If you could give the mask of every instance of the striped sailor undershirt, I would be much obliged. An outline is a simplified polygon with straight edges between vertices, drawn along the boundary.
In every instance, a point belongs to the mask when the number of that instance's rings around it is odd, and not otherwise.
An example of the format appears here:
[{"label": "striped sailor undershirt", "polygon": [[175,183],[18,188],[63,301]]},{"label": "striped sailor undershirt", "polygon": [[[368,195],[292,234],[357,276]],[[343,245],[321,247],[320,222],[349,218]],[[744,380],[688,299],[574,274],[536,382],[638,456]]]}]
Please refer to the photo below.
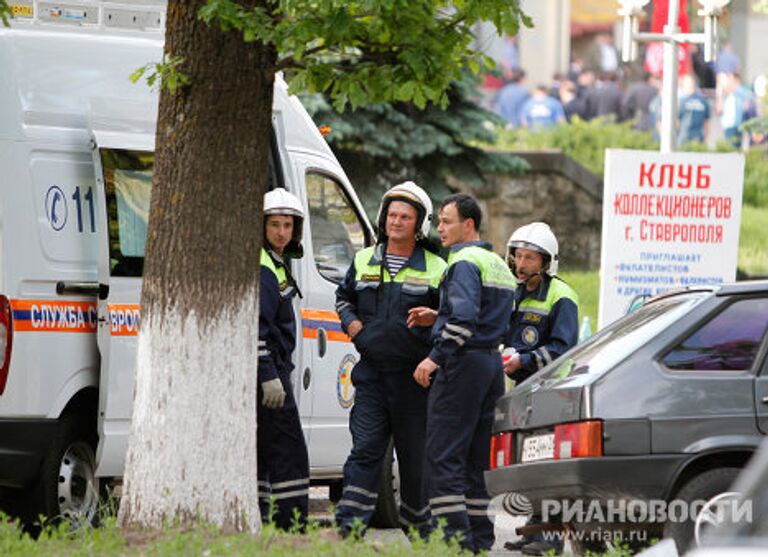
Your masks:
[{"label": "striped sailor undershirt", "polygon": [[400,271],[407,261],[408,261],[409,257],[399,256],[387,253],[386,258],[386,266],[390,276],[394,277]]}]

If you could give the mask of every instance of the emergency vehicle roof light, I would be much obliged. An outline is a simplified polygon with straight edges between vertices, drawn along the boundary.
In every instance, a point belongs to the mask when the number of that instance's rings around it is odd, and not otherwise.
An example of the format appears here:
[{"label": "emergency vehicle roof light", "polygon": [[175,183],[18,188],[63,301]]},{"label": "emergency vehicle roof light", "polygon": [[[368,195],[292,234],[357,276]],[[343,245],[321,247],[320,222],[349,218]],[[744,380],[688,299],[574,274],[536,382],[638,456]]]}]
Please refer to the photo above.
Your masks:
[{"label": "emergency vehicle roof light", "polygon": [[12,315],[12,309],[8,299],[5,295],[0,295],[0,395],[3,394],[7,381],[11,356],[12,342],[13,338]]}]

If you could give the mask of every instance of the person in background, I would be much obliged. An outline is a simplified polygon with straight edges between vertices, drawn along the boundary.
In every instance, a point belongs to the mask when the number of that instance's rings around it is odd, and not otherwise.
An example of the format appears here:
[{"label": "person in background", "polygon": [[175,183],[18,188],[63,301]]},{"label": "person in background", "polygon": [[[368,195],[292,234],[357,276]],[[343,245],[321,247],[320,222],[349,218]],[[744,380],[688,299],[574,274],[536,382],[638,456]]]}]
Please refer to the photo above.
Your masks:
[{"label": "person in background", "polygon": [[596,74],[591,70],[587,69],[580,73],[575,80],[576,86],[576,95],[582,102],[586,102],[586,98],[590,91],[596,87]]},{"label": "person in background", "polygon": [[585,97],[585,114],[588,119],[596,117],[612,115],[618,122],[621,118],[622,93],[618,85],[618,76],[613,72],[605,72],[601,74],[600,79],[595,87],[588,90]]},{"label": "person in background", "polygon": [[588,67],[596,72],[600,74],[617,72],[619,68],[619,57],[611,35],[607,33],[599,33],[595,38],[594,44],[590,50],[589,57]]},{"label": "person in background", "polygon": [[510,81],[520,72],[519,39],[517,35],[506,35],[501,50],[500,63],[503,77],[506,83]]},{"label": "person in background", "polygon": [[570,62],[567,75],[567,79],[573,82],[576,82],[581,74],[586,68],[583,59],[579,57],[575,57]]},{"label": "person in background", "polygon": [[305,525],[308,511],[309,470],[308,454],[290,378],[293,369],[292,354],[296,345],[296,321],[293,309],[293,299],[299,292],[297,284],[290,271],[290,259],[304,255],[301,243],[304,214],[300,199],[282,188],[277,188],[264,195],[264,246],[261,250],[260,263],[258,364],[257,457],[260,513],[265,522],[270,518],[270,508],[274,500],[274,514],[271,518],[279,528],[288,529],[295,525],[301,528]]},{"label": "person in background", "polygon": [[571,81],[566,81],[561,85],[560,92],[560,99],[567,122],[571,122],[574,116],[584,119],[584,101],[578,97],[576,93],[576,85]]},{"label": "person in background", "polygon": [[535,131],[549,128],[566,122],[565,114],[562,106],[558,100],[551,97],[548,92],[548,88],[543,85],[539,85],[534,90],[532,95],[522,107],[520,114],[520,119],[522,126]]},{"label": "person in background", "polygon": [[740,58],[733,49],[733,45],[730,41],[726,41],[723,45],[715,61],[715,74],[739,74],[741,71],[741,62]]},{"label": "person in background", "polygon": [[692,63],[693,69],[699,82],[700,89],[716,89],[716,74],[713,62],[706,62],[704,58],[704,52],[700,45],[694,44],[690,45]]},{"label": "person in background", "polygon": [[520,117],[521,110],[526,101],[530,98],[530,94],[525,86],[525,72],[521,70],[512,75],[510,82],[501,88],[497,98],[497,111],[507,122],[507,127],[513,128],[517,128],[521,126]]},{"label": "person in background", "polygon": [[621,112],[621,120],[634,120],[634,129],[641,131],[647,131],[652,130],[654,124],[652,116],[650,112],[650,105],[652,101],[659,93],[659,84],[657,79],[649,73],[645,71],[642,82],[633,82],[628,88],[622,99]]},{"label": "person in background", "polygon": [[710,115],[709,101],[699,90],[695,77],[689,74],[680,77],[681,94],[678,105],[679,128],[677,142],[678,147],[694,141],[705,143],[708,122]]},{"label": "person in background", "polygon": [[566,81],[566,77],[560,72],[555,72],[552,77],[552,80],[549,86],[548,91],[549,96],[559,101],[560,99],[560,91],[562,84]]},{"label": "person in background", "polygon": [[717,109],[726,140],[736,147],[740,147],[744,138],[740,127],[743,123],[756,116],[757,112],[755,99],[750,89],[742,85],[741,78],[738,73],[718,73],[718,96]]}]

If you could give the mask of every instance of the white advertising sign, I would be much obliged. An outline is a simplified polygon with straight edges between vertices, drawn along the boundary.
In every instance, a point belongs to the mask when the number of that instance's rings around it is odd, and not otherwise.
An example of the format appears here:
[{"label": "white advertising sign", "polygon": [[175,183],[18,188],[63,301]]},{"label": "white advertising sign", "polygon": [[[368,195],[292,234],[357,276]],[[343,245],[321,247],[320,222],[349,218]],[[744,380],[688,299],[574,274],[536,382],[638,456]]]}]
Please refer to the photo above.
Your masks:
[{"label": "white advertising sign", "polygon": [[712,285],[735,280],[736,272],[742,197],[744,161],[743,155],[734,153],[661,153],[653,151],[611,150],[606,151],[604,186],[600,278],[599,327],[603,327],[625,314],[632,300],[639,295],[654,295],[674,289]]}]

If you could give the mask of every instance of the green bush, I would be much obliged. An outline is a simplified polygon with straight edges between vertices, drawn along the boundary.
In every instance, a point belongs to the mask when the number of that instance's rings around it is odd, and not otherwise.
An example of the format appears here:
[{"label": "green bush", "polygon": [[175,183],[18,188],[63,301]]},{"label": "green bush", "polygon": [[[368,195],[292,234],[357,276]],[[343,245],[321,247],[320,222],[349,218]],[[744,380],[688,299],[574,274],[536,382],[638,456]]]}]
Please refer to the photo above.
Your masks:
[{"label": "green bush", "polygon": [[602,176],[604,167],[604,151],[609,148],[648,150],[658,149],[658,143],[654,141],[650,133],[633,130],[631,122],[617,123],[611,118],[596,118],[586,122],[576,118],[571,124],[559,126],[536,132],[523,129],[499,130],[496,147],[513,151],[522,150],[559,149],[595,174]]},{"label": "green bush", "polygon": [[[599,176],[603,176],[605,149],[612,148],[650,150],[658,150],[658,145],[649,132],[640,132],[632,129],[631,122],[617,123],[611,118],[597,118],[586,122],[578,119],[569,124],[535,132],[523,129],[499,129],[495,147],[513,151],[555,149],[561,150],[580,164]],[[749,150],[746,156],[743,197],[744,204],[755,207],[768,207],[768,152],[762,145]],[[682,147],[681,151],[706,152],[710,149],[700,143],[690,143]],[[734,151],[728,142],[721,142],[714,148],[716,152]]]}]

